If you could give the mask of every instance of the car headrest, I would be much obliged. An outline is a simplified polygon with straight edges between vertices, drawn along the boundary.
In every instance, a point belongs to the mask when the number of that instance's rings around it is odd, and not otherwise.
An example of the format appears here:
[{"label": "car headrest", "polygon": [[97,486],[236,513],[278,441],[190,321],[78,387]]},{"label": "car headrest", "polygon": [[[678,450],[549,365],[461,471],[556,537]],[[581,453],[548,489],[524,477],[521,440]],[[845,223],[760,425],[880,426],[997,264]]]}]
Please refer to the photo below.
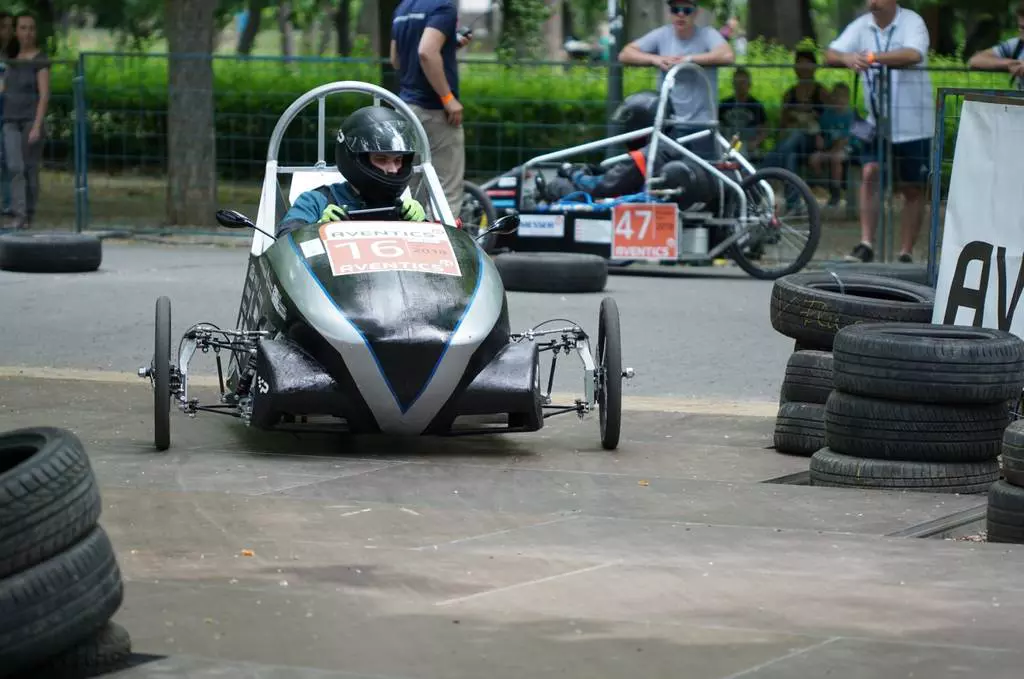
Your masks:
[{"label": "car headrest", "polygon": [[326,169],[318,171],[296,172],[291,175],[291,185],[289,191],[289,204],[294,204],[299,195],[309,190],[315,189],[325,184],[330,184],[339,183],[345,181],[341,173],[335,169]]}]

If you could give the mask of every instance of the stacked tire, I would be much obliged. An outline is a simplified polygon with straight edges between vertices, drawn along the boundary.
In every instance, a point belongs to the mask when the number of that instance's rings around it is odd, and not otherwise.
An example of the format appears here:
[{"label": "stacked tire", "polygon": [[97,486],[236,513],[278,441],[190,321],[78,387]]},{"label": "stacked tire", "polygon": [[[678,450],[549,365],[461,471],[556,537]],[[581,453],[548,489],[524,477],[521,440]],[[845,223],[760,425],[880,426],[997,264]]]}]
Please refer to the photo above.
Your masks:
[{"label": "stacked tire", "polygon": [[780,395],[780,405],[775,422],[774,447],[777,452],[796,455],[809,456],[824,447],[824,407],[832,388],[832,352],[816,350],[798,350],[792,353],[788,361]]},{"label": "stacked tire", "polygon": [[989,491],[986,524],[988,542],[1024,544],[1024,419],[1015,419],[1006,429],[1002,443],[1002,473],[1004,478],[992,485]]},{"label": "stacked tire", "polygon": [[91,465],[80,440],[68,430],[37,426],[0,433],[0,677],[34,677],[81,679],[113,670],[130,655],[130,638],[125,630],[110,620],[123,601],[123,583],[111,541],[98,522],[101,511],[101,498]]},{"label": "stacked tire", "polygon": [[931,320],[934,303],[934,289],[916,283],[879,276],[859,274],[834,275],[827,272],[810,272],[789,275],[776,280],[773,286],[770,308],[771,323],[775,330],[795,341],[794,351],[788,361],[780,395],[780,405],[775,424],[774,445],[776,452],[809,456],[825,447],[825,404],[832,390],[833,355],[832,350],[836,334],[843,328],[852,325],[890,321],[927,322]]},{"label": "stacked tire", "polygon": [[1024,341],[1010,333],[993,329],[918,323],[875,323],[845,327],[835,335],[833,350],[833,388],[824,409],[826,447],[811,456],[810,475],[811,485],[972,494],[987,492],[1000,476],[999,457],[1004,434],[1011,420],[1011,411],[1024,389]]}]

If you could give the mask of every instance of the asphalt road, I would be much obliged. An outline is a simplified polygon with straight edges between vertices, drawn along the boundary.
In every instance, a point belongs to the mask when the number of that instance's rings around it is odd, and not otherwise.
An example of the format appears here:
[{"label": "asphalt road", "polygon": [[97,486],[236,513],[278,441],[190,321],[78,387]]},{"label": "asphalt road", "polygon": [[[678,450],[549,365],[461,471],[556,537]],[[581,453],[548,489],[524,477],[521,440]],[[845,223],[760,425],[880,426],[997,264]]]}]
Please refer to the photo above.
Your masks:
[{"label": "asphalt road", "polygon": [[[0,367],[18,366],[132,372],[149,360],[153,346],[154,303],[159,294],[171,296],[174,333],[181,333],[190,323],[206,321],[230,328],[235,320],[248,251],[239,247],[164,245],[150,243],[106,241],[101,271],[85,275],[19,274],[0,271]],[[627,395],[732,401],[775,401],[793,342],[772,330],[768,315],[771,282],[757,281],[736,270],[703,268],[671,278],[610,277],[605,294],[616,297],[622,318],[624,365],[634,367],[637,376],[627,385]],[[571,318],[596,335],[600,294],[573,295],[509,293],[512,327],[522,330],[550,317]],[[575,357],[560,366],[555,390],[577,390],[582,384]],[[213,361],[203,361],[197,371],[215,375]]]}]

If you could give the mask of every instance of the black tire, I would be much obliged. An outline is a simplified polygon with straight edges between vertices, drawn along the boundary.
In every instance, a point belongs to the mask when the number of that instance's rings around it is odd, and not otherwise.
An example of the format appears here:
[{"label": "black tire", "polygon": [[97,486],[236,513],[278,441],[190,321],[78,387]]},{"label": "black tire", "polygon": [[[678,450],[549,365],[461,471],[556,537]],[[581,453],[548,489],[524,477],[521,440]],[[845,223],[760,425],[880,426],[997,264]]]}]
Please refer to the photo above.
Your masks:
[{"label": "black tire", "polygon": [[994,543],[1005,543],[1024,544],[1024,488],[1019,487],[1003,481],[998,481],[991,486],[988,495],[988,506],[986,517],[987,541]]},{"label": "black tire", "polygon": [[[498,218],[497,213],[487,193],[477,185],[471,182],[464,181],[463,187],[464,195],[462,206],[459,217],[463,217],[468,214],[466,209],[467,205],[466,198],[470,198],[478,203],[481,212],[480,216],[485,220],[485,224],[473,223],[468,223],[464,217],[463,222],[463,229],[475,238],[480,234],[481,227],[485,228],[493,225]],[[492,233],[480,240],[479,242],[483,250],[489,253],[493,251],[497,235]]]},{"label": "black tire", "polygon": [[997,461],[958,464],[896,461],[870,459],[848,456],[825,448],[812,455],[810,463],[810,478],[812,486],[821,486],[942,493],[979,494],[987,492],[989,488],[999,477],[999,467]]},{"label": "black tire", "polygon": [[0,671],[11,674],[22,671],[69,650],[94,635],[118,610],[123,600],[123,582],[111,542],[102,527],[97,526],[89,535],[65,551],[42,563],[17,575],[0,581],[0,617]]},{"label": "black tire", "polygon": [[781,334],[795,340],[805,347],[826,350],[832,350],[835,333],[846,326],[864,323],[891,322],[910,322],[927,323],[931,321],[935,291],[929,287],[910,282],[876,276],[854,275],[840,277],[841,284],[828,273],[800,273],[775,280],[770,305],[770,317],[773,328]]},{"label": "black tire", "polygon": [[759,267],[756,260],[748,259],[744,249],[735,244],[728,248],[729,257],[744,271],[749,275],[759,280],[772,280],[799,272],[807,266],[816,252],[821,237],[821,223],[820,206],[808,185],[797,175],[786,169],[774,167],[765,167],[743,178],[740,184],[748,199],[748,212],[751,208],[751,192],[762,193],[754,187],[761,181],[774,179],[787,182],[793,186],[807,206],[810,226],[807,243],[793,262],[784,268],[766,270]]},{"label": "black tire", "polygon": [[774,449],[781,453],[805,456],[810,456],[825,446],[824,406],[819,404],[791,402],[781,404],[776,418],[774,432]]},{"label": "black tire", "polygon": [[97,236],[89,234],[54,232],[40,232],[36,233],[15,233],[0,235],[0,270],[28,273],[79,273],[96,271],[102,263],[102,242]]},{"label": "black tire", "polygon": [[842,278],[850,274],[870,275],[909,281],[931,287],[926,264],[903,264],[897,263],[893,264],[872,262],[868,263],[859,263],[831,262],[825,267],[828,271],[833,271]]},{"label": "black tire", "polygon": [[785,375],[780,393],[781,403],[794,402],[813,404],[825,404],[833,388],[832,371],[833,360],[831,352],[811,350],[793,352],[788,360]]},{"label": "black tire", "polygon": [[916,403],[885,400],[849,394],[837,390],[832,392],[825,407],[825,442],[833,452],[856,457],[882,460],[943,463],[964,463],[993,461],[999,458],[1004,431],[1009,421],[1009,412],[1004,404],[986,405],[959,405]]},{"label": "black tire", "polygon": [[168,449],[170,444],[170,415],[171,393],[170,377],[171,361],[171,303],[168,297],[163,296],[157,299],[155,318],[155,347],[152,370],[153,374],[154,402],[154,444],[157,450],[163,451]]},{"label": "black tire", "polygon": [[620,320],[617,304],[613,298],[607,297],[602,300],[599,315],[598,334],[595,361],[602,374],[598,400],[599,418],[602,447],[608,450],[616,449],[620,438],[622,411],[622,377]]},{"label": "black tire", "polygon": [[584,254],[552,252],[510,252],[492,257],[507,291],[555,293],[591,293],[602,292],[606,286],[608,275],[607,261],[601,256]]},{"label": "black tire", "polygon": [[131,638],[126,629],[117,623],[109,622],[98,631],[79,644],[64,652],[45,661],[41,664],[26,671],[19,679],[34,679],[42,677],[49,679],[88,679],[110,673],[124,668],[131,655]]},{"label": "black tire", "polygon": [[1024,420],[1017,419],[1010,423],[1004,431],[1001,449],[1002,470],[1005,480],[1012,485],[1024,487]]},{"label": "black tire", "polygon": [[837,334],[834,343],[834,381],[837,389],[866,396],[925,403],[975,404],[1002,403],[1019,396],[1024,388],[1024,341],[1011,333],[990,328],[938,325],[927,323],[880,323],[842,328]]},{"label": "black tire", "polygon": [[47,427],[34,427],[0,433],[0,580],[42,563],[79,541],[95,527],[101,513],[101,498],[89,460],[79,439],[69,430]]}]

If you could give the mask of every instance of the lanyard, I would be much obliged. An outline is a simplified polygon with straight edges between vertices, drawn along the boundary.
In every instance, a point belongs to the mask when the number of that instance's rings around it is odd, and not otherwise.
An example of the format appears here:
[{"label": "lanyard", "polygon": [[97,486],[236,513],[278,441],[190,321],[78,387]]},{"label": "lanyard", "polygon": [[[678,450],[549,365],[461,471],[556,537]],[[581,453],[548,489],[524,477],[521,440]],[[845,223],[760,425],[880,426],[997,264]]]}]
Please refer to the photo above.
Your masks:
[{"label": "lanyard", "polygon": [[[878,96],[875,85],[880,74],[872,69],[868,69],[865,75],[867,93],[872,112],[877,120],[879,116],[878,110],[880,103],[876,101]],[[899,14],[898,12],[893,21],[888,28],[888,34],[886,44],[883,50],[879,35],[882,31],[874,26],[873,35],[876,46],[876,52],[880,54],[889,51],[897,25]]]}]

